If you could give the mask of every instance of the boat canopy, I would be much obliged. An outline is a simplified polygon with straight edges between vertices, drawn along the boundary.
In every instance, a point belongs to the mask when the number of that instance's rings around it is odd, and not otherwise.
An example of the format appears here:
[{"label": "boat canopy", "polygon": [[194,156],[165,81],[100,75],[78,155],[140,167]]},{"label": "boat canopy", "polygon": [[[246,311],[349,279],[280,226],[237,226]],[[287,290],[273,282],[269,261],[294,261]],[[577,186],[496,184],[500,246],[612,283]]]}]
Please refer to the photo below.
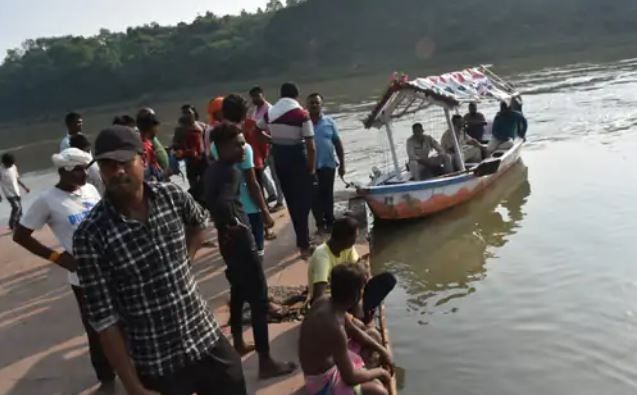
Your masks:
[{"label": "boat canopy", "polygon": [[462,104],[471,102],[502,101],[510,102],[512,98],[518,98],[519,94],[512,85],[489,70],[489,66],[480,66],[435,76],[431,76],[409,80],[404,74],[401,78],[396,76],[387,90],[368,117],[363,121],[366,128],[380,127],[391,121],[419,111],[433,105],[442,107],[448,111]]}]

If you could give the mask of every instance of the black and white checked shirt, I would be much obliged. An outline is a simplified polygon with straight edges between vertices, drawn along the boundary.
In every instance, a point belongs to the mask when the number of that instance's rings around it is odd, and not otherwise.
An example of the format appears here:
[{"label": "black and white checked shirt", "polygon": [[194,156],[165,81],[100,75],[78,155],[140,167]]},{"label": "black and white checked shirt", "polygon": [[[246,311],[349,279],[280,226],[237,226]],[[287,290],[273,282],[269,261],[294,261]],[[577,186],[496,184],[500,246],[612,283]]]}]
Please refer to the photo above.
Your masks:
[{"label": "black and white checked shirt", "polygon": [[173,184],[161,184],[144,184],[149,204],[149,216],[146,223],[126,218],[119,214],[107,197],[98,203],[74,234],[74,256],[78,262],[78,273],[85,296],[89,322],[98,333],[121,321],[125,330],[131,356],[140,375],[154,377],[165,376],[190,363],[200,360],[216,343],[220,335],[219,327],[198,289],[192,274],[186,243],[186,227],[206,228],[208,218],[204,210],[181,188]]}]

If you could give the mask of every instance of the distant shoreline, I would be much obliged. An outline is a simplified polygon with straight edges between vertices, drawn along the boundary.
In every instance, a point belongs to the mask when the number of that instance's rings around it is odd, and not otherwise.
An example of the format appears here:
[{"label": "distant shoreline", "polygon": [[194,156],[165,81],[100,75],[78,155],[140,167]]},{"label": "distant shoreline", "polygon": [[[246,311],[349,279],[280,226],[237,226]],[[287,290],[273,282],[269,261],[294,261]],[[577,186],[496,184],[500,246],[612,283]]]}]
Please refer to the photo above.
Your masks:
[{"label": "distant shoreline", "polygon": [[[147,93],[131,99],[76,109],[82,113],[101,113],[110,111],[113,115],[121,113],[125,109],[146,106],[154,107],[167,103],[192,103],[203,113],[205,109],[204,105],[214,96],[235,92],[245,94],[251,86],[260,85],[269,93],[268,97],[273,100],[281,82],[287,80],[286,74],[298,75],[294,80],[300,83],[302,88],[309,86],[316,88],[326,85],[329,92],[331,86],[336,86],[345,81],[367,80],[373,83],[370,87],[370,94],[380,94],[384,88],[384,84],[393,72],[406,73],[412,77],[433,74],[444,71],[458,69],[472,65],[490,63],[495,64],[499,73],[503,75],[551,67],[555,67],[584,62],[601,63],[617,61],[637,56],[637,48],[631,40],[617,40],[615,45],[606,46],[596,43],[594,47],[568,48],[560,50],[559,45],[548,46],[544,53],[520,54],[505,59],[486,61],[487,56],[474,53],[445,54],[430,61],[405,63],[402,69],[395,70],[383,65],[350,70],[341,65],[330,69],[314,70],[305,73],[293,72],[257,80],[245,79],[221,82],[212,82],[200,87],[193,87],[156,93]],[[0,122],[0,138],[6,131],[26,122],[30,124],[59,122],[61,112],[48,112],[38,117],[18,118]],[[6,148],[0,145],[0,150]]]},{"label": "distant shoreline", "polygon": [[[413,78],[480,64],[482,59],[478,56],[457,54],[457,56],[438,57],[433,61],[420,64],[406,64],[403,69],[395,70],[378,65],[376,69],[361,70],[354,73],[337,68],[325,70],[323,74],[295,79],[300,83],[302,95],[317,91],[325,95],[327,111],[332,111],[336,105],[347,103],[361,105],[374,102],[382,93],[394,71],[406,73]],[[248,89],[256,84],[263,87],[269,100],[274,101],[278,95],[278,85],[286,78],[278,76],[258,81],[231,81],[199,87],[142,96],[135,99],[85,108],[75,109],[84,115],[87,134],[94,135],[102,128],[111,123],[115,114],[133,114],[139,107],[150,106],[156,110],[163,122],[161,138],[165,142],[169,141],[180,106],[185,103],[193,104],[199,109],[202,119],[206,119],[206,105],[213,96],[237,92],[245,95]],[[64,133],[63,118],[65,112],[57,112],[0,123],[0,152],[10,149],[30,157],[29,163],[21,168],[25,172],[41,170],[48,167],[51,150],[56,147]],[[502,61],[486,62],[495,64],[496,71],[501,75],[506,76],[511,74],[581,63],[611,63],[624,59],[637,57],[637,48],[633,45],[619,43],[613,46],[592,49],[582,48],[557,54],[547,51],[541,55],[522,55]]]}]

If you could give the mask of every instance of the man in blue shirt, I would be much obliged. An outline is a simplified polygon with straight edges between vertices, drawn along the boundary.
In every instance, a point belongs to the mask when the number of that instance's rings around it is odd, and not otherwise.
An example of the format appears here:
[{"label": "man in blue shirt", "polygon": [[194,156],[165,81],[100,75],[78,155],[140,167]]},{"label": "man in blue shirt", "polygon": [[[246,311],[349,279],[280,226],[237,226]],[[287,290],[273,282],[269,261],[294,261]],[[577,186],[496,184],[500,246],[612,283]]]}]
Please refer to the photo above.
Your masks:
[{"label": "man in blue shirt", "polygon": [[492,137],[487,149],[488,153],[491,155],[497,150],[509,150],[513,145],[513,140],[519,137],[520,138],[525,139],[528,124],[526,119],[520,112],[512,110],[506,102],[501,102],[500,111],[496,116],[493,122],[492,129]]},{"label": "man in blue shirt", "polygon": [[[332,118],[324,115],[322,110],[323,98],[319,93],[312,93],[307,100],[307,107],[314,127],[316,150],[316,176],[318,183],[314,204],[313,211],[318,231],[330,233],[334,220],[334,189],[335,173],[337,168],[341,177],[345,176],[345,163],[343,146],[339,136],[337,125]],[[335,156],[339,157],[337,161]]]}]

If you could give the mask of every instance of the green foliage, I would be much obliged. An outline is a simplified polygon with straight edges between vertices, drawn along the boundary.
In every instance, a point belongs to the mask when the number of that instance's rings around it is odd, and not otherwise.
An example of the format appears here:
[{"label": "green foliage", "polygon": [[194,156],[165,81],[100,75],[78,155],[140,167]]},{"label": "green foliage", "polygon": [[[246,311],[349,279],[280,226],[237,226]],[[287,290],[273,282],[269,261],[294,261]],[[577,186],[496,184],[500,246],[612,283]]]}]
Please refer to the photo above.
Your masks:
[{"label": "green foliage", "polygon": [[451,58],[467,63],[479,61],[490,62],[515,56],[600,46],[616,37],[634,36],[637,31],[637,2],[633,0],[453,0],[285,0],[269,0],[264,11],[221,17],[209,12],[191,22],[165,28],[155,23],[129,29],[124,33],[113,33],[103,28],[97,36],[43,38],[25,41],[21,48],[10,50],[0,68],[0,119],[16,118],[37,112],[58,111],[136,98],[144,94],[200,86],[228,80],[269,78],[276,76],[319,74],[324,69],[354,72],[383,68],[390,70],[420,63],[429,66],[442,59]]},{"label": "green foliage", "polygon": [[266,12],[276,12],[282,9],[283,7],[283,5],[280,0],[269,0],[266,6]]}]

